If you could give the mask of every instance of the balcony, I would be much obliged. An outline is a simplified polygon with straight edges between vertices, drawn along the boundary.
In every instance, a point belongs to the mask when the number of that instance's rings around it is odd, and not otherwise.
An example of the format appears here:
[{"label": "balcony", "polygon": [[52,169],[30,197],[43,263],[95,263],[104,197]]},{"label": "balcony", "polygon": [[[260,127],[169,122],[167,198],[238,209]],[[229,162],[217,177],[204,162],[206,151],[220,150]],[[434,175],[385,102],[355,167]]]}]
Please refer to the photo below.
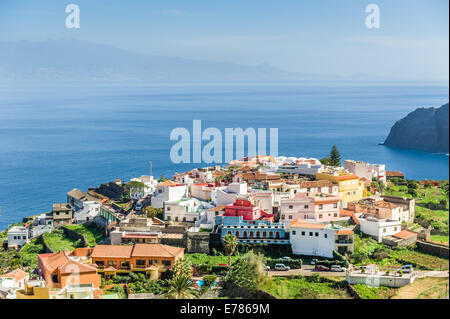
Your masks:
[{"label": "balcony", "polygon": [[337,239],[336,241],[335,239],[335,243],[338,244],[353,244],[353,240],[349,239],[345,240],[346,239],[342,240]]}]

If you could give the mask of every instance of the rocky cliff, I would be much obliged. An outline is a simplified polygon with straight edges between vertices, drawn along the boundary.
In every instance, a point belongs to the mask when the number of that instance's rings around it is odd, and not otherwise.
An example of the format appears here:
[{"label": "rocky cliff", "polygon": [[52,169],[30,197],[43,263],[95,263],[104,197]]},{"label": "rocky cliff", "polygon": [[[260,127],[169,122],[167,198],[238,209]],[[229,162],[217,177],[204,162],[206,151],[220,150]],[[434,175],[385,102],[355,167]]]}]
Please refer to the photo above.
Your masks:
[{"label": "rocky cliff", "polygon": [[430,152],[449,152],[449,105],[448,103],[438,108],[433,107],[429,108],[419,108],[409,114],[404,118],[396,122],[383,145],[407,149],[415,149]]}]

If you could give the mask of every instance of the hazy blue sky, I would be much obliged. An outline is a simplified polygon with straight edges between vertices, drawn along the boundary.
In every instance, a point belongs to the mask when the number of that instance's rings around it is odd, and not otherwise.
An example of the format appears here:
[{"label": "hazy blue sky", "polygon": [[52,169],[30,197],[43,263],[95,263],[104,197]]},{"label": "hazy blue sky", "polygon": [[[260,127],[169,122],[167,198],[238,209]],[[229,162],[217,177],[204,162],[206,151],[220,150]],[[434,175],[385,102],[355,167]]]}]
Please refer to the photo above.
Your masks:
[{"label": "hazy blue sky", "polygon": [[[109,44],[145,53],[220,61],[227,61],[250,65],[265,63],[287,70],[306,73],[348,75],[363,73],[385,77],[444,80],[448,79],[449,37],[449,0],[390,0],[386,1],[336,0],[307,1],[295,0],[220,0],[149,0],[70,0],[0,0],[0,40],[38,40],[71,38]],[[81,29],[67,29],[65,25],[65,6],[71,3],[79,4],[81,14]],[[380,6],[380,29],[368,29],[365,25],[366,14],[365,9],[370,2]]]}]

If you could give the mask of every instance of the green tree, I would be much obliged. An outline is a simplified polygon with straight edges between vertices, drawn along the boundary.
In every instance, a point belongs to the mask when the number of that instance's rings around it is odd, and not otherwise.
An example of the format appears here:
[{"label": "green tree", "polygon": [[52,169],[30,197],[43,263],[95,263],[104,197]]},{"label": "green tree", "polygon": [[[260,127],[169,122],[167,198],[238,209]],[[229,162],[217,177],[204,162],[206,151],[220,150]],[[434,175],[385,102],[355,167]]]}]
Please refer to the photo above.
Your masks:
[{"label": "green tree", "polygon": [[143,210],[143,211],[146,215],[147,218],[152,218],[160,216],[162,213],[163,211],[162,207],[161,209],[152,207],[150,206],[146,206]]},{"label": "green tree", "polygon": [[449,182],[447,182],[443,184],[442,187],[441,187],[448,201],[449,197]]},{"label": "green tree", "polygon": [[168,281],[168,285],[163,291],[161,298],[166,299],[191,299],[198,298],[199,294],[198,290],[193,287],[191,282],[190,277],[184,276],[176,276]]},{"label": "green tree", "polygon": [[172,270],[173,273],[175,277],[178,276],[182,276],[189,277],[189,279],[192,275],[192,265],[190,261],[184,258],[182,259],[177,259]]},{"label": "green tree", "polygon": [[332,166],[340,166],[341,164],[341,157],[336,145],[333,145],[332,149],[329,156],[330,160]]},{"label": "green tree", "polygon": [[324,158],[320,159],[320,161],[323,165],[332,166],[331,160],[329,155],[328,155]]},{"label": "green tree", "polygon": [[266,272],[265,267],[264,256],[260,254],[254,254],[253,251],[249,251],[231,266],[223,279],[223,282],[225,286],[229,283],[233,283],[235,285],[240,287],[244,287],[252,289],[259,289],[265,285],[270,280]]},{"label": "green tree", "polygon": [[203,283],[202,290],[207,290],[211,288],[215,283],[217,279],[217,276],[213,275],[207,275],[203,277]]},{"label": "green tree", "polygon": [[228,266],[231,266],[231,257],[235,251],[237,246],[237,242],[236,237],[230,234],[228,234],[224,237],[223,242],[223,246],[225,251],[229,258],[228,259]]}]

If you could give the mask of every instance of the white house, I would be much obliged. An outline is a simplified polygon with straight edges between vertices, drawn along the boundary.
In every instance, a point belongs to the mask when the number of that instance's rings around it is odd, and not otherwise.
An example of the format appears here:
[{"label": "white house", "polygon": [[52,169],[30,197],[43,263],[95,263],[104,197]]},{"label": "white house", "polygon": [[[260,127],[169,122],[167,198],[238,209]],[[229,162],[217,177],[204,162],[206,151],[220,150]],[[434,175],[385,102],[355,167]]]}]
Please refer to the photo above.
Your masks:
[{"label": "white house", "polygon": [[373,237],[379,242],[382,242],[382,238],[386,236],[390,236],[399,233],[401,230],[401,220],[385,219],[379,219],[375,217],[368,215],[361,215],[358,219],[360,223],[360,231],[363,233]]},{"label": "white house", "polygon": [[327,224],[307,223],[297,220],[293,220],[290,225],[290,241],[292,248],[293,254],[317,256],[332,258],[333,256],[333,251],[337,251],[342,254],[349,254],[353,252],[353,230],[334,224]]},{"label": "white house", "polygon": [[272,190],[261,190],[257,189],[259,190],[251,190],[252,198],[255,202],[257,206],[258,206],[264,211],[272,215],[275,198],[274,194]]},{"label": "white house", "polygon": [[83,207],[82,209],[75,212],[74,215],[75,223],[80,224],[90,221],[92,221],[95,217],[99,215],[100,211],[101,204],[97,201],[87,201],[83,203]]},{"label": "white house", "polygon": [[168,201],[171,202],[179,200],[187,196],[187,192],[188,190],[187,186],[182,184],[178,184],[172,181],[168,180],[157,185],[156,189],[151,201],[151,206],[155,208],[163,208],[164,202]]},{"label": "white house", "polygon": [[386,175],[385,164],[373,164],[362,162],[363,161],[344,160],[344,168],[348,171],[356,175],[361,178],[365,178],[370,181],[375,178],[381,181],[386,185]]},{"label": "white house", "polygon": [[19,248],[23,247],[28,241],[29,239],[29,231],[26,227],[22,226],[15,226],[8,230],[8,247]]},{"label": "white house", "polygon": [[323,166],[321,162],[314,158],[298,158],[290,157],[282,161],[278,167],[277,172],[281,173],[285,173],[296,174],[307,176],[315,176],[317,172],[321,172],[323,170]]},{"label": "white house", "polygon": [[184,184],[189,185],[194,183],[194,178],[191,177],[189,173],[177,173],[173,176],[173,180],[178,183],[180,184]]},{"label": "white house", "polygon": [[211,201],[217,206],[222,205],[233,204],[237,198],[242,196],[247,195],[248,185],[244,182],[240,183],[231,183],[226,187],[218,187],[214,189],[211,193]]},{"label": "white house", "polygon": [[137,178],[134,178],[129,181],[132,181],[139,182],[144,184],[145,186],[141,188],[138,188],[134,187],[130,188],[130,198],[135,199],[140,199],[144,198],[149,195],[153,194],[155,192],[158,181],[152,176],[146,176],[144,175]]},{"label": "white house", "polygon": [[30,276],[28,272],[26,272],[19,268],[7,273],[0,275],[0,281],[2,281],[1,287],[2,286],[6,288],[21,289],[25,288],[25,282],[29,281]]},{"label": "white house", "polygon": [[206,211],[214,206],[197,200],[192,198],[188,199],[184,198],[178,201],[170,202],[166,201],[164,204],[164,221],[187,222],[194,223],[207,220]]}]

